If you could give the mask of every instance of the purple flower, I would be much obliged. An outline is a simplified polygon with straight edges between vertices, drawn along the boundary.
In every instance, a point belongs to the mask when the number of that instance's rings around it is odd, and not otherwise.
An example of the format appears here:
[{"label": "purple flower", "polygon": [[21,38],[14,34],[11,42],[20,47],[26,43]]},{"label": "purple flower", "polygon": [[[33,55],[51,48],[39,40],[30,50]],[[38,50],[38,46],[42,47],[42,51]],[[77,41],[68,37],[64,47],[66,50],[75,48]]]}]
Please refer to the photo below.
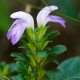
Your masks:
[{"label": "purple flower", "polygon": [[18,20],[15,20],[8,31],[7,36],[8,39],[12,38],[11,39],[12,45],[16,44],[20,39],[26,28],[30,28],[31,27],[34,31],[34,21],[31,15],[27,13],[21,11],[17,12],[16,12],[10,15],[11,18],[16,19]]},{"label": "purple flower", "polygon": [[54,5],[45,7],[38,13],[37,17],[37,21],[39,28],[42,24],[44,28],[46,24],[50,21],[51,22],[55,22],[60,23],[65,29],[66,25],[65,27],[65,22],[61,17],[57,16],[49,15],[51,11],[56,10],[59,8],[56,6],[52,6]]},{"label": "purple flower", "polygon": [[[18,19],[16,20],[15,20],[8,31],[7,36],[8,39],[12,38],[11,39],[12,45],[16,44],[20,39],[26,28],[30,28],[31,27],[34,31],[34,22],[33,17],[29,14],[22,11],[17,11],[19,12],[16,12],[12,14],[11,15],[10,17],[14,19]],[[39,27],[42,25],[44,28],[45,26],[49,21],[53,22],[57,22],[60,23],[63,27],[67,27],[65,25],[65,22],[61,17],[57,16],[49,15],[50,12],[54,10],[57,10],[59,8],[56,6],[52,6],[54,5],[45,7],[38,13],[37,18],[37,22]]]}]

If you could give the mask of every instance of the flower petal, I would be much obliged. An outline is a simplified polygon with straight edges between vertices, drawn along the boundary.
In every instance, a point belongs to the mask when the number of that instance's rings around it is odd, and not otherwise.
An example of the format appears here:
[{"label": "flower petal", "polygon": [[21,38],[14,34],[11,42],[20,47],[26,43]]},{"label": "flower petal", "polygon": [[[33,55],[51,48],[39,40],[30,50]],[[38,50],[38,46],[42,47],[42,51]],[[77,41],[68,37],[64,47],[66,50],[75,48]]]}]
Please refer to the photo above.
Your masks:
[{"label": "flower petal", "polygon": [[34,31],[34,21],[32,16],[28,13],[21,11],[17,11],[19,12],[15,12],[9,16],[14,19],[18,18],[26,21],[29,27],[32,27]]},{"label": "flower petal", "polygon": [[14,21],[9,30],[10,31],[18,21],[20,19],[18,19]]},{"label": "flower petal", "polygon": [[54,22],[60,23],[65,29],[66,25],[65,27],[65,22],[62,18],[58,16],[48,15],[46,19],[48,23],[49,21]]},{"label": "flower petal", "polygon": [[[9,39],[14,35],[16,34],[19,29],[25,26],[27,28],[29,28],[26,22],[26,21],[19,19],[18,20],[15,26],[12,28],[12,26],[10,28],[7,34],[7,38]],[[15,23],[11,24],[13,25]]]},{"label": "flower petal", "polygon": [[21,27],[17,32],[15,35],[13,35],[11,39],[12,45],[14,45],[19,41],[21,37],[24,32],[24,30],[27,28],[25,27]]},{"label": "flower petal", "polygon": [[7,34],[7,38],[9,39],[14,35],[15,35],[19,28],[20,28],[19,25],[20,24],[16,25],[11,29],[9,30]]},{"label": "flower petal", "polygon": [[37,21],[39,28],[42,24],[44,28],[45,25],[43,24],[46,24],[46,18],[49,14],[51,11],[56,10],[59,8],[56,6],[52,6],[54,5],[45,7],[38,13],[37,17]]}]

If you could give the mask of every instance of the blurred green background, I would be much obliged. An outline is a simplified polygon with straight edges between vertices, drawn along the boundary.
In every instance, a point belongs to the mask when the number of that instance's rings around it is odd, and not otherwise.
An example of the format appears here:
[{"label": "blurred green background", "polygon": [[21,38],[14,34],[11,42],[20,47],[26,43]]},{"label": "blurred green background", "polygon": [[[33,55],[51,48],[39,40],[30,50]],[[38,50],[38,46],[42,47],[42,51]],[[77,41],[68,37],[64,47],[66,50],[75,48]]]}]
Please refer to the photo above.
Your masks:
[{"label": "blurred green background", "polygon": [[[10,41],[9,39],[8,41],[6,36],[9,28],[14,20],[10,18],[10,14],[17,11],[24,11],[28,12],[28,3],[35,6],[41,7],[45,7],[45,4],[40,0],[0,0],[0,62],[2,61],[6,61],[4,62],[9,63],[14,62],[14,59],[9,55],[13,52],[21,52],[25,53],[26,51],[22,49],[18,49],[18,46],[23,45],[23,43],[19,41],[16,45],[12,46],[11,42]],[[61,34],[61,35],[58,36],[53,39],[53,43],[50,43],[48,46],[52,47],[59,44],[65,45],[67,47],[67,51],[65,53],[58,55],[60,56],[54,57],[60,62],[61,62],[66,59],[74,56],[80,55],[80,34],[79,36],[80,32],[80,22],[75,21],[60,15],[53,13],[50,14],[61,16],[59,17],[62,17],[66,22],[66,28],[63,28],[60,24],[56,23],[49,23],[49,27],[50,26],[47,32],[51,31],[52,30],[59,30]],[[56,11],[59,12],[63,14],[77,19],[80,20],[80,0],[45,0],[48,4],[49,5],[54,5],[58,6],[59,9]],[[30,11],[29,12],[33,17],[35,21],[35,28],[36,26],[36,17],[39,11],[40,11],[39,9],[29,8]],[[49,69],[56,68],[57,66],[57,65],[53,63],[49,63],[45,68],[49,70]]]}]

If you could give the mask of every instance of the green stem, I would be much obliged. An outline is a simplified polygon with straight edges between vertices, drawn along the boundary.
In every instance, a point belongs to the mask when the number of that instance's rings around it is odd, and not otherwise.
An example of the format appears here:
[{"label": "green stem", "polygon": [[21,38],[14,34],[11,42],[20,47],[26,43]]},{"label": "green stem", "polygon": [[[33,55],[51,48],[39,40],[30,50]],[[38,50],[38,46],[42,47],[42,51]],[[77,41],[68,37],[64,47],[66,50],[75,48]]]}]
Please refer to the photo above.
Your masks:
[{"label": "green stem", "polygon": [[55,11],[51,11],[53,12],[60,15],[68,18],[74,20],[78,22],[80,22],[80,20],[78,20],[69,16],[65,15]]},{"label": "green stem", "polygon": [[[80,22],[80,20],[78,20],[69,16],[63,14],[55,11],[52,11],[55,13],[68,18],[74,20],[78,22]],[[44,0],[40,0],[47,6],[49,6]]]},{"label": "green stem", "polygon": [[47,7],[48,5],[44,0],[41,0]]},{"label": "green stem", "polygon": [[[31,8],[38,9],[40,9],[41,11],[42,7],[35,6],[30,4],[26,2],[24,2],[20,0],[17,0],[20,2],[26,5],[27,5],[27,4],[31,6]],[[71,17],[58,12],[54,11],[53,12],[55,13],[68,18],[74,20],[78,22],[80,22],[80,20],[76,19]],[[44,0],[41,0],[47,7],[48,5]]]}]

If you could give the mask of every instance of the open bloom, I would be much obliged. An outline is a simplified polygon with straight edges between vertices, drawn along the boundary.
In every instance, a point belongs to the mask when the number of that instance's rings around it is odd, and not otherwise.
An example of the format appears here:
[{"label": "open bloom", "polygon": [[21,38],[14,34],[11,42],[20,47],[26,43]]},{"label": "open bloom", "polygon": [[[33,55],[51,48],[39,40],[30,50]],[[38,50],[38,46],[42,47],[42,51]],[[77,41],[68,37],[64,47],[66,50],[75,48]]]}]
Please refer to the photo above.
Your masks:
[{"label": "open bloom", "polygon": [[12,14],[11,15],[10,17],[14,19],[18,19],[16,20],[15,20],[8,31],[7,36],[8,39],[12,38],[11,39],[12,45],[16,44],[20,39],[26,28],[30,28],[31,27],[34,31],[34,21],[31,15],[22,11],[18,11],[20,12],[16,12]]},{"label": "open bloom", "polygon": [[55,22],[60,23],[63,27],[67,27],[65,25],[65,21],[60,17],[59,16],[49,15],[51,11],[56,10],[59,8],[56,6],[52,6],[54,5],[45,7],[38,13],[37,17],[37,21],[39,28],[42,24],[44,28],[46,24],[50,21],[51,22]]},{"label": "open bloom", "polygon": [[[12,45],[16,44],[20,39],[26,28],[30,28],[31,27],[34,31],[34,22],[33,17],[29,14],[22,11],[17,11],[19,12],[16,12],[10,15],[11,18],[16,19],[18,20],[15,20],[8,31],[7,36],[8,39],[12,38],[11,39]],[[60,23],[64,28],[65,26],[65,22],[62,18],[57,16],[49,15],[50,12],[54,10],[57,10],[59,8],[56,6],[52,6],[54,5],[45,7],[38,13],[37,18],[37,22],[39,27],[42,25],[44,28],[45,26],[47,23],[47,22],[51,21],[52,22],[56,22]]]}]

